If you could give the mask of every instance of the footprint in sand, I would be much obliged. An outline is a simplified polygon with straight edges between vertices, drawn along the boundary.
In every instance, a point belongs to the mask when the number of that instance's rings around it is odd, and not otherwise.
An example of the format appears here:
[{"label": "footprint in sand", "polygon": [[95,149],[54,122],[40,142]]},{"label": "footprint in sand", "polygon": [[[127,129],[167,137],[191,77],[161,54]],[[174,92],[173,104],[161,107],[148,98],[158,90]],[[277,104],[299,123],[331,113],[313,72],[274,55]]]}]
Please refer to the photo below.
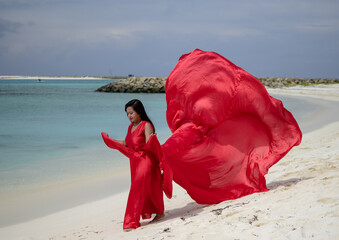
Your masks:
[{"label": "footprint in sand", "polygon": [[317,202],[324,203],[334,203],[337,201],[335,199],[331,198],[324,198],[317,200]]}]

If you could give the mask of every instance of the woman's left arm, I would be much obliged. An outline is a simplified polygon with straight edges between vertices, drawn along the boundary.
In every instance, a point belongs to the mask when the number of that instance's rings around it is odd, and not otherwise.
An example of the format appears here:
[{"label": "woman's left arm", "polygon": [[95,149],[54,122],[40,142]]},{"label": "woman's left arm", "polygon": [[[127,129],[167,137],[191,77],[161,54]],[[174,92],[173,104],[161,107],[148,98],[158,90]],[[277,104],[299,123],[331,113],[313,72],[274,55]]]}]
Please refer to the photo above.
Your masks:
[{"label": "woman's left arm", "polygon": [[145,125],[145,133],[146,143],[147,143],[151,135],[154,134],[154,131],[152,126],[148,121]]}]

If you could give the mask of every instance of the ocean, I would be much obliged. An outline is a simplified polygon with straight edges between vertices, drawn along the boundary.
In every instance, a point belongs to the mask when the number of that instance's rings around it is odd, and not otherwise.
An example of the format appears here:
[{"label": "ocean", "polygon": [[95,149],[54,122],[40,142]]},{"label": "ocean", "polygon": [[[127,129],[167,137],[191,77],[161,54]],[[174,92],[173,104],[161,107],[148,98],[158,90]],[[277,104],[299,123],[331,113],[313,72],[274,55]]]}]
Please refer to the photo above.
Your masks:
[{"label": "ocean", "polygon": [[[148,114],[155,126],[160,143],[164,143],[171,134],[166,122],[166,103],[165,94],[106,93],[94,92],[97,88],[108,83],[113,80],[70,80],[62,79],[56,80],[44,79],[40,82],[31,79],[11,80],[1,79],[0,85],[0,199],[6,199],[9,207],[12,200],[7,196],[14,196],[13,199],[20,199],[21,193],[53,188],[54,186],[82,181],[86,179],[117,175],[129,168],[129,160],[117,151],[107,148],[101,137],[101,131],[107,132],[111,138],[124,139],[126,134],[129,123],[124,110],[125,103],[134,98],[140,99],[144,104]],[[8,219],[3,220],[0,225],[6,225],[36,217],[84,202],[107,196],[115,191],[106,188],[117,188],[122,185],[119,181],[113,186],[107,186],[107,182],[100,185],[92,184],[91,188],[83,188],[82,193],[70,195],[67,201],[74,201],[72,204],[51,208],[52,203],[42,212],[40,202],[35,201],[37,209],[23,216],[10,215],[18,208],[13,206],[13,211],[7,209],[4,204],[2,211],[7,211]],[[312,104],[304,99],[293,97],[273,96],[283,101],[284,105],[295,117],[298,122],[302,123],[318,110],[319,106]],[[62,201],[62,196],[53,197],[55,203]],[[101,193],[93,194],[94,189],[103,189]],[[24,199],[19,204],[25,204]],[[24,207],[28,211],[30,207]]]},{"label": "ocean", "polygon": [[[108,83],[113,80],[43,80],[39,83],[35,80],[0,80],[0,150],[1,154],[0,161],[0,195],[9,192],[46,185],[58,182],[80,179],[91,175],[104,174],[110,172],[115,168],[126,166],[128,162],[119,152],[111,151],[105,146],[100,135],[101,131],[107,132],[114,139],[124,139],[129,123],[124,110],[125,103],[134,98],[140,99],[143,103],[156,127],[157,134],[161,140],[171,133],[166,124],[166,103],[164,94],[148,94],[104,93],[94,92],[97,88]],[[101,150],[97,157],[91,154],[91,150],[97,152]]]}]

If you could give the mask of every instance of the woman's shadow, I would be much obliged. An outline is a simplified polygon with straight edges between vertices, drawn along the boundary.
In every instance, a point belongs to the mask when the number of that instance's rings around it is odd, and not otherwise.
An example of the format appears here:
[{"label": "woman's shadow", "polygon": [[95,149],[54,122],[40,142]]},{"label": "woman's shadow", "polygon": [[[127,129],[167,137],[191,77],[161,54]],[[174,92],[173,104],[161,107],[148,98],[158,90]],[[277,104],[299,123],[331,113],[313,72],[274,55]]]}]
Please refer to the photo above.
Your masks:
[{"label": "woman's shadow", "polygon": [[165,216],[159,220],[158,221],[141,224],[144,225],[168,221],[168,220],[180,218],[183,222],[184,223],[190,221],[185,221],[189,218],[198,215],[201,211],[202,213],[203,208],[211,205],[207,205],[199,204],[197,203],[192,200],[193,201],[186,204],[186,205],[180,208],[177,208],[165,211]]},{"label": "woman's shadow", "polygon": [[[173,219],[179,218],[183,221],[184,225],[186,223],[190,223],[189,218],[197,215],[201,212],[202,212],[204,208],[212,205],[207,205],[199,204],[192,200],[192,201],[188,203],[184,206],[180,208],[177,208],[165,211],[165,216],[161,219],[160,220],[153,223],[155,223],[167,221]],[[276,189],[279,187],[289,187],[295,185],[300,182],[306,180],[313,179],[311,178],[293,178],[289,179],[276,181],[273,181],[266,185],[269,190],[272,190]],[[153,222],[148,222],[150,223],[143,223],[142,225],[152,224]]]}]

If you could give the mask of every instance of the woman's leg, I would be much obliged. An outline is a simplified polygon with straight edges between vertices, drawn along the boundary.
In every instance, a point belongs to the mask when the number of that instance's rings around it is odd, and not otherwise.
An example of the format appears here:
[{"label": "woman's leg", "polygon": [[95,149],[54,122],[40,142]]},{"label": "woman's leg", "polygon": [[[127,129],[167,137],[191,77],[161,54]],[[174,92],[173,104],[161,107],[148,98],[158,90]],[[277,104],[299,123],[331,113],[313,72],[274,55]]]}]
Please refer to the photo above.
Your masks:
[{"label": "woman's leg", "polygon": [[132,176],[131,181],[131,186],[129,194],[128,199],[125,215],[123,228],[126,229],[132,228],[133,229],[140,227],[140,218],[143,208],[146,196],[150,187],[151,177],[151,169],[149,164],[148,164],[146,159],[142,158],[143,159],[134,159],[138,162],[135,167],[132,163],[131,166],[131,172]]}]

